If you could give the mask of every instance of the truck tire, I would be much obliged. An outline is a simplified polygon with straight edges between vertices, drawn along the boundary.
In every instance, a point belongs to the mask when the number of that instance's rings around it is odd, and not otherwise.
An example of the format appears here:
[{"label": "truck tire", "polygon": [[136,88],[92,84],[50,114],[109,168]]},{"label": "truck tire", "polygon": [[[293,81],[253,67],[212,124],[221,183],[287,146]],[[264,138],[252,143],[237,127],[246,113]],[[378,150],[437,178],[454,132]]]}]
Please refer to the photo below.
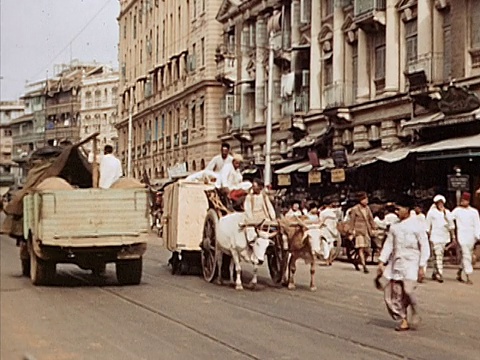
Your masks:
[{"label": "truck tire", "polygon": [[143,264],[143,259],[142,258],[138,259],[126,260],[121,260],[116,263],[116,276],[119,284],[124,285],[136,285],[140,284],[142,276]]},{"label": "truck tire", "polygon": [[41,285],[46,285],[50,284],[53,280],[55,276],[56,270],[56,263],[46,261],[41,259],[32,251],[30,253],[30,277],[32,284],[36,286]]},{"label": "truck tire", "polygon": [[21,259],[22,274],[24,277],[28,277],[30,276],[31,268],[30,263],[30,259]]}]

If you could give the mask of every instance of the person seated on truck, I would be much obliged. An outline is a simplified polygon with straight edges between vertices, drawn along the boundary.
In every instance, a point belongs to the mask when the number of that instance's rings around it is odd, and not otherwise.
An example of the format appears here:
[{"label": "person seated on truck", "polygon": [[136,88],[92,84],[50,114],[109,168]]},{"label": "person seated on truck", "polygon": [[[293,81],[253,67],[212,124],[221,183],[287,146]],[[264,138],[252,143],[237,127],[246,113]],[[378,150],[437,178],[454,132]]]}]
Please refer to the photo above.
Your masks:
[{"label": "person seated on truck", "polygon": [[225,164],[217,179],[216,186],[222,196],[222,200],[230,210],[241,210],[247,191],[251,188],[251,183],[247,182],[243,182],[243,177],[240,168],[244,158],[239,154],[235,154],[231,163]]},{"label": "person seated on truck", "polygon": [[101,161],[99,170],[100,174],[99,181],[99,187],[105,189],[110,188],[123,174],[122,168],[120,160],[116,158],[113,154],[113,147],[110,145],[105,145],[104,150],[104,155]]},{"label": "person seated on truck", "polygon": [[233,159],[232,155],[230,155],[230,145],[227,143],[222,143],[221,148],[221,153],[212,158],[212,159],[207,166],[205,169],[216,173],[220,173],[225,165],[227,164],[231,164]]}]

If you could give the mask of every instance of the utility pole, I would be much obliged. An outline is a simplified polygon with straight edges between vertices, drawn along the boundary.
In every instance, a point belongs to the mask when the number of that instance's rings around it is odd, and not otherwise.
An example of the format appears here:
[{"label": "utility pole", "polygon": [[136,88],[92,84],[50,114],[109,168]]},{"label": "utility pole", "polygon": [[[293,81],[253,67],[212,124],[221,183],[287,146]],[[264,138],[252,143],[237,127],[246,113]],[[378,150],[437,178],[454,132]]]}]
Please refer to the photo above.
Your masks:
[{"label": "utility pole", "polygon": [[271,160],[271,152],[272,130],[272,118],[273,96],[273,74],[274,60],[273,31],[271,31],[269,35],[269,52],[268,75],[268,95],[267,112],[266,135],[265,167],[265,172],[264,176],[265,180],[265,185],[267,186],[271,185],[272,181]]},{"label": "utility pole", "polygon": [[130,94],[129,109],[128,130],[128,135],[127,156],[127,175],[128,177],[132,177],[132,140],[133,136],[132,131],[133,126],[132,121],[133,123],[132,114],[132,94]]}]

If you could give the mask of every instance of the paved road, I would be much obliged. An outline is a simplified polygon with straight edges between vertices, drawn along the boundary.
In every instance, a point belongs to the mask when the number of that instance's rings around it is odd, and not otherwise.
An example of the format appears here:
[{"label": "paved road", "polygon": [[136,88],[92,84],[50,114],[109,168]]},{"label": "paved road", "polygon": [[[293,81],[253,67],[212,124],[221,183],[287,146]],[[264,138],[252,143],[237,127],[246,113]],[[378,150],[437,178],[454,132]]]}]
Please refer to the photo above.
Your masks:
[{"label": "paved road", "polygon": [[[239,292],[230,287],[207,284],[202,278],[194,276],[172,276],[166,264],[169,255],[154,238],[145,257],[143,282],[140,286],[120,287],[116,285],[113,266],[108,266],[106,276],[100,280],[73,266],[59,265],[56,285],[49,287],[33,287],[27,279],[21,277],[16,247],[11,239],[1,236],[1,360],[26,359],[106,359],[326,359],[480,359],[480,272],[474,275],[475,286],[455,283],[453,270],[448,270],[445,284],[429,282],[419,288],[424,323],[419,330],[400,334],[393,331],[394,324],[387,315],[380,293],[373,288],[373,275],[354,272],[348,264],[336,263],[330,268],[319,266],[317,279],[318,291],[313,293],[308,290],[308,267],[299,265],[298,288],[295,292],[272,287],[265,267],[261,273],[259,289]],[[245,277],[249,278],[247,266]]]}]

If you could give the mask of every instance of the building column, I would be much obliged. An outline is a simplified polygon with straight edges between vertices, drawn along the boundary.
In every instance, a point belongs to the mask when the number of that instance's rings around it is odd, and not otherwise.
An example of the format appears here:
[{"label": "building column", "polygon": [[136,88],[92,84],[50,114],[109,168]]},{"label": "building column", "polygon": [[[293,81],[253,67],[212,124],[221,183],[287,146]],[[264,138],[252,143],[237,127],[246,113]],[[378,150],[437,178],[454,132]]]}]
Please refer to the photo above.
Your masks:
[{"label": "building column", "polygon": [[344,95],[345,87],[344,88],[345,78],[345,48],[344,33],[342,29],[344,22],[344,15],[342,7],[338,6],[334,6],[333,33],[333,83],[336,96]]},{"label": "building column", "polygon": [[310,97],[309,102],[310,110],[321,110],[322,106],[321,101],[321,77],[322,61],[320,60],[322,56],[322,50],[318,38],[321,28],[321,11],[321,0],[312,0],[312,14],[311,31],[312,37],[311,35],[310,59],[310,87],[309,91]]},{"label": "building column", "polygon": [[266,20],[262,17],[258,17],[256,23],[256,68],[255,91],[255,123],[262,124],[265,122],[265,70],[264,60],[266,52],[266,48],[268,47],[267,31]]},{"label": "building column", "polygon": [[363,150],[368,149],[371,147],[369,142],[368,139],[368,131],[367,127],[363,125],[360,125],[355,127],[353,133],[353,137],[354,149],[357,150]]},{"label": "building column", "polygon": [[[240,67],[240,72],[241,76],[239,78],[240,81],[246,81],[249,77],[247,67],[249,60],[247,49],[244,42],[245,42],[247,29],[246,25],[247,24],[243,23],[237,27],[241,30],[240,33],[240,45],[241,49],[240,52],[241,56]],[[247,83],[242,83],[238,88],[240,92],[241,96],[240,111],[240,123],[242,127],[250,125],[249,120],[249,114],[250,110],[248,100],[248,96],[247,92],[250,85]]]},{"label": "building column", "polygon": [[[300,22],[300,0],[292,0],[290,14],[291,12],[291,42],[292,46],[298,45],[301,41]],[[292,51],[291,56],[291,71],[296,72],[298,71],[298,51]]]},{"label": "building column", "polygon": [[433,22],[432,26],[433,42],[432,46],[433,58],[433,79],[435,82],[444,80],[444,66],[443,68],[444,61],[443,57],[444,51],[444,15],[437,10],[433,10]]},{"label": "building column", "polygon": [[273,69],[273,96],[272,117],[273,123],[278,122],[281,118],[281,108],[282,104],[281,93],[281,75],[280,68],[274,64]]},{"label": "building column", "polygon": [[391,148],[397,145],[401,142],[397,135],[397,124],[395,121],[391,120],[384,120],[381,124],[381,144],[383,148]]},{"label": "building column", "polygon": [[369,77],[370,71],[369,72],[370,63],[369,59],[368,42],[367,34],[360,28],[358,31],[358,62],[357,75],[358,87],[357,98],[363,100],[368,100],[370,97],[370,81]]},{"label": "building column", "polygon": [[399,91],[399,80],[400,76],[399,61],[399,15],[396,6],[397,0],[387,0],[386,19],[386,58],[385,81],[385,91],[395,93]]}]

